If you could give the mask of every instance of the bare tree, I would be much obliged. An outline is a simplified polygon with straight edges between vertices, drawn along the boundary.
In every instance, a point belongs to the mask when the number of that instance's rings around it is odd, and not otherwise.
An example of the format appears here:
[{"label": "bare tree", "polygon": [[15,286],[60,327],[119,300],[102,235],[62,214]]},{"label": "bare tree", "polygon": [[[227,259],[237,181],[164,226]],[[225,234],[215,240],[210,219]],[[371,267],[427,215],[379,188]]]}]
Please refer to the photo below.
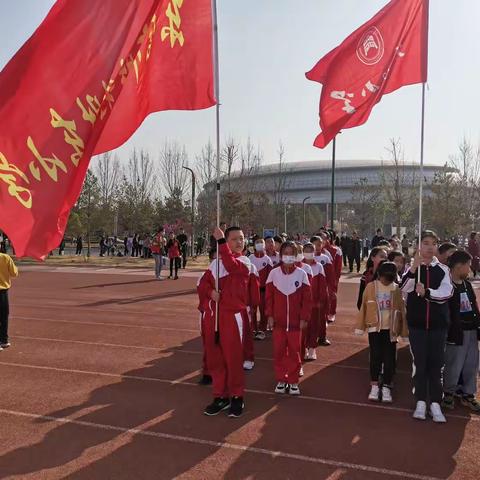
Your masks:
[{"label": "bare tree", "polygon": [[181,147],[177,142],[168,142],[166,141],[160,153],[159,163],[161,171],[161,177],[163,180],[163,185],[166,191],[167,197],[174,197],[183,198],[186,192],[187,184],[187,172],[182,166],[188,166],[188,160],[185,146]]},{"label": "bare tree", "polygon": [[354,216],[348,216],[352,226],[358,229],[362,237],[365,237],[375,225],[373,224],[376,212],[376,206],[382,195],[382,186],[370,185],[367,178],[361,177],[354,185],[352,192],[352,198],[348,205],[354,212]]},{"label": "bare tree", "polygon": [[382,182],[386,209],[393,214],[397,228],[400,229],[411,217],[416,207],[418,195],[415,187],[416,183],[415,175],[405,162],[404,152],[400,140],[391,138],[390,145],[386,149],[390,156],[389,160],[394,168],[383,172],[382,175]]},{"label": "bare tree", "polygon": [[119,160],[117,156],[112,157],[111,151],[97,157],[97,162],[94,169],[95,176],[97,177],[102,203],[105,206],[111,206],[114,202],[119,186],[118,184],[121,176]]},{"label": "bare tree", "polygon": [[273,188],[273,201],[275,212],[275,222],[278,230],[279,229],[281,224],[282,226],[285,206],[287,199],[286,191],[288,186],[288,171],[285,164],[285,149],[283,144],[280,140],[278,151],[278,169],[276,173],[274,173]]}]

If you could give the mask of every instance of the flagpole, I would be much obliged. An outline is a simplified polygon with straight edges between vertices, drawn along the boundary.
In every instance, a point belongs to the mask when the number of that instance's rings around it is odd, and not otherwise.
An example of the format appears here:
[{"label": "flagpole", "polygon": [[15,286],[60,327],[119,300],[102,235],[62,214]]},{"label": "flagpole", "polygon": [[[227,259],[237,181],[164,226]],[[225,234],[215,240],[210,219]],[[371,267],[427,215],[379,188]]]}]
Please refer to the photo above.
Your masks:
[{"label": "flagpole", "polygon": [[[216,102],[216,207],[217,211],[216,222],[217,227],[220,227],[220,210],[221,206],[220,201],[220,86],[218,32],[218,27],[217,4],[216,0],[212,0],[213,37],[214,63],[214,91]],[[219,279],[220,269],[219,246],[217,241],[217,254],[215,282],[215,289],[219,294]],[[215,340],[218,344],[219,338],[219,300],[216,303],[215,328]]]},{"label": "flagpole", "polygon": [[[421,122],[421,139],[420,162],[419,203],[419,209],[418,232],[418,243],[417,247],[419,253],[420,252],[421,246],[421,239],[423,216],[423,192],[424,170],[424,140],[425,118],[425,97],[426,85],[425,81],[422,85],[422,99]],[[420,283],[420,268],[417,268],[418,283]]]},{"label": "flagpole", "polygon": [[330,214],[331,218],[330,223],[330,227],[333,231],[334,229],[334,219],[335,213],[334,215],[335,195],[335,175],[336,153],[336,135],[333,139],[332,157],[332,161],[331,184],[331,210]]}]

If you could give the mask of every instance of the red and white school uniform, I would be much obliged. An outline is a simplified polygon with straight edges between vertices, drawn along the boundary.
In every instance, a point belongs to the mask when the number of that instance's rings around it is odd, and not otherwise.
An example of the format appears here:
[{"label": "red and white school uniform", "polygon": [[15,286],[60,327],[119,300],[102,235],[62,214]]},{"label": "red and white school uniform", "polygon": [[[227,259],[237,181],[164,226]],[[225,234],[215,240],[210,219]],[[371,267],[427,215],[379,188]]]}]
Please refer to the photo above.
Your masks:
[{"label": "red and white school uniform", "polygon": [[[252,309],[252,327],[254,331],[260,331],[265,332],[267,329],[267,318],[265,314],[265,297],[266,283],[269,273],[274,267],[271,259],[267,254],[255,252],[255,254],[250,256],[249,258],[252,264],[255,265],[259,275],[260,300],[258,308]],[[260,318],[258,320],[258,313]]]},{"label": "red and white school uniform", "polygon": [[267,280],[266,299],[266,316],[274,318],[273,342],[274,350],[274,365],[276,380],[280,382],[286,382],[292,384],[297,384],[299,380],[299,374],[301,366],[301,334],[300,323],[302,319],[308,322],[311,314],[312,302],[311,289],[307,275],[303,269],[296,267],[288,273],[283,264],[271,271]]},{"label": "red and white school uniform", "polygon": [[295,265],[296,266],[304,270],[308,277],[310,284],[313,277],[313,272],[311,267],[307,264],[302,261],[298,262],[296,262]]},{"label": "red and white school uniform", "polygon": [[334,245],[329,242],[327,242],[325,249],[330,255],[332,259],[332,261],[335,279],[335,295],[330,297],[330,303],[329,316],[333,318],[336,314],[337,302],[337,297],[338,287],[341,275],[343,258],[341,248]]},{"label": "red and white school uniform", "polygon": [[327,315],[334,315],[330,312],[336,310],[337,297],[337,281],[336,274],[333,257],[331,255],[327,250],[323,250],[321,255],[315,254],[315,260],[323,266],[325,272],[328,290],[329,301],[329,305],[327,311]]},{"label": "red and white school uniform", "polygon": [[302,353],[308,348],[316,348],[318,345],[318,340],[326,338],[327,313],[329,308],[328,291],[325,271],[321,263],[313,259],[313,263],[307,264],[311,269],[313,273],[311,282],[312,296],[312,312],[308,326],[302,337]]},{"label": "red and white school uniform", "polygon": [[272,262],[272,268],[274,268],[280,265],[281,261],[281,257],[279,253],[275,251],[275,252],[272,256],[271,254],[267,252],[267,256],[269,257]]},{"label": "red and white school uniform", "polygon": [[250,265],[250,271],[248,285],[248,303],[247,310],[248,314],[244,324],[244,333],[243,337],[244,353],[244,360],[254,362],[254,346],[252,324],[253,319],[252,316],[254,311],[256,311],[260,303],[260,278],[257,269],[252,262]]},{"label": "red and white school uniform", "polygon": [[212,377],[213,389],[213,396],[225,398],[236,396],[243,397],[245,385],[245,376],[243,368],[244,354],[244,324],[249,321],[247,310],[249,296],[250,262],[248,258],[232,253],[225,240],[219,240],[219,259],[213,261],[209,268],[205,273],[209,287],[208,295],[209,299],[215,283],[217,265],[219,260],[219,286],[221,294],[219,305],[219,342],[215,342],[215,322],[216,306],[214,301],[208,303],[210,307],[205,313],[205,342],[208,371]]}]

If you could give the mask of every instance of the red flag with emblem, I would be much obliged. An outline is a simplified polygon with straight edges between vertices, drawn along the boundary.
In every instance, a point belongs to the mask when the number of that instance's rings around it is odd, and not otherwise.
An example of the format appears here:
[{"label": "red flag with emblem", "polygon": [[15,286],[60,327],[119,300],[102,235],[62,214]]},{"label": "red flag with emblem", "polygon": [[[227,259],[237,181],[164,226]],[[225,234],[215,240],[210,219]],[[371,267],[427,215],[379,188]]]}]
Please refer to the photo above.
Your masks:
[{"label": "red flag with emblem", "polygon": [[58,0],[38,29],[0,73],[0,227],[12,240],[17,255],[41,258],[58,245],[62,239],[70,211],[79,196],[91,156],[116,148],[130,137],[149,113],[162,110],[191,110],[208,108],[216,103],[214,97],[211,0]]},{"label": "red flag with emblem", "polygon": [[383,95],[393,92],[403,86],[426,82],[427,78],[428,54],[428,0],[392,0],[369,21],[349,36],[344,42],[321,59],[312,70],[307,73],[306,77],[323,85],[320,103],[320,125],[322,132],[315,140],[314,145],[322,149],[343,129],[352,128],[364,124],[368,119],[373,108],[381,99]]}]

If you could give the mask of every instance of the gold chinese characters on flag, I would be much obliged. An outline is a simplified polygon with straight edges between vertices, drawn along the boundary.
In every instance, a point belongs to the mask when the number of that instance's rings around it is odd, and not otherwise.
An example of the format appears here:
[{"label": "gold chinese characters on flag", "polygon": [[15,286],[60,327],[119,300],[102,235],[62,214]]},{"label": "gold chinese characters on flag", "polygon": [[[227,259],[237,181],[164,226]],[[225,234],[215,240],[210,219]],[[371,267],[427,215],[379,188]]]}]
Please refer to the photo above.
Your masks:
[{"label": "gold chinese characters on flag", "polygon": [[214,105],[211,1],[205,0],[58,0],[41,25],[0,73],[0,227],[12,240],[17,255],[42,258],[60,243],[66,226],[70,210],[79,196],[91,156],[117,148],[131,136],[149,113],[164,110],[192,110],[208,108]]}]

